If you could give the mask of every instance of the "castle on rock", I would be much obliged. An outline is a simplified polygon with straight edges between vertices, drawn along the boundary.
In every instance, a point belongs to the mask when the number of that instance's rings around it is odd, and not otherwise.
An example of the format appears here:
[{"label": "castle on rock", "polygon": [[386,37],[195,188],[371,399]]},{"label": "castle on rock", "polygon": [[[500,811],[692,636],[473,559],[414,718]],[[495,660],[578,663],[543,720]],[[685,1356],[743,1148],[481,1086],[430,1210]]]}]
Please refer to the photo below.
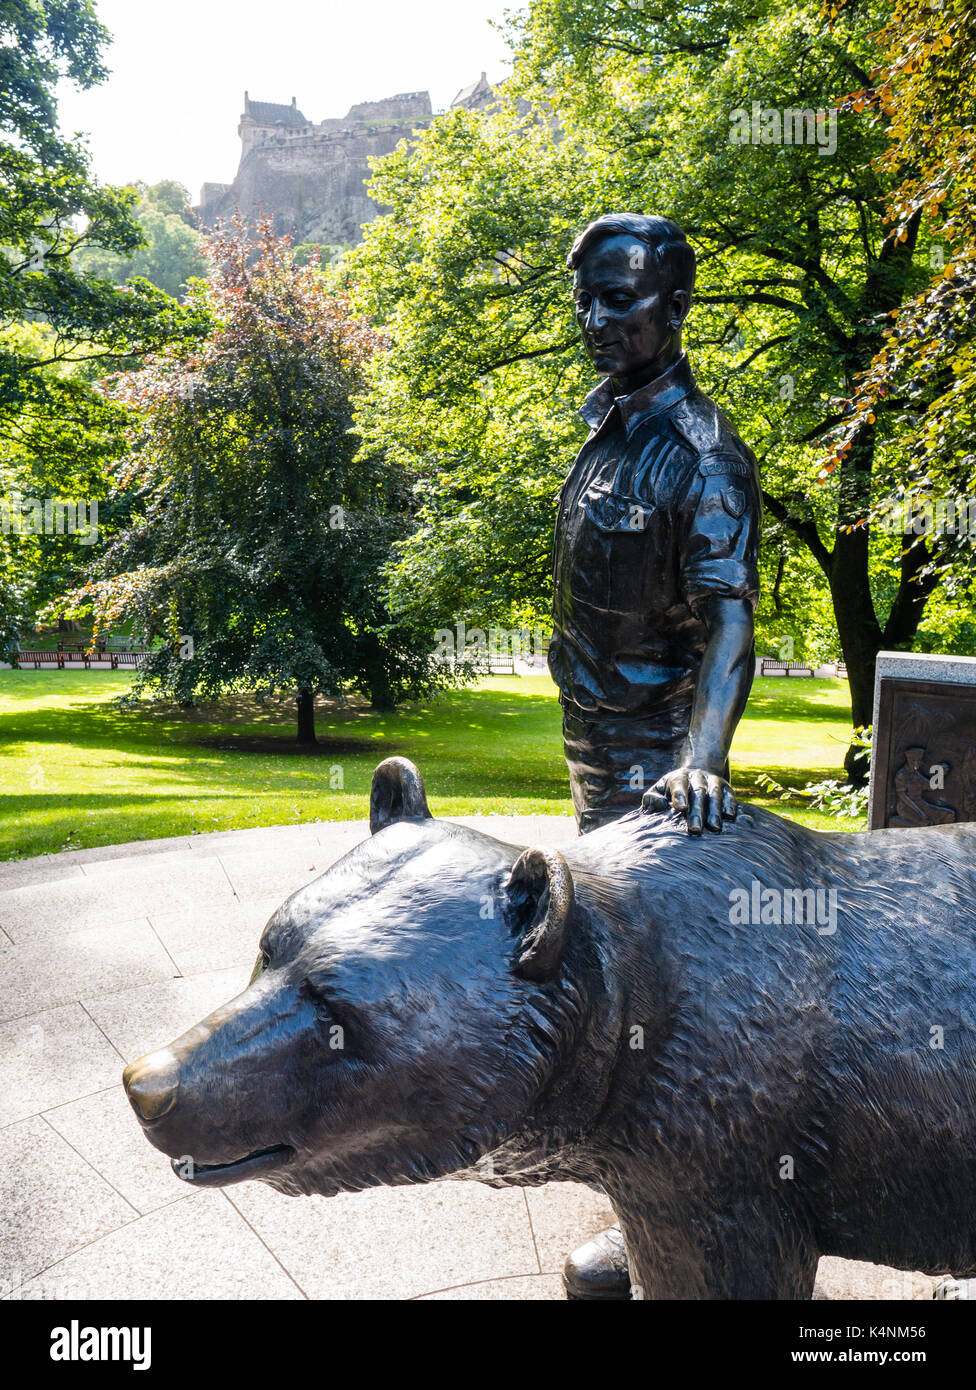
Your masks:
[{"label": "castle on rock", "polygon": [[[246,91],[238,131],[241,141],[241,159],[233,184],[204,183],[197,213],[208,227],[240,210],[248,219],[263,214],[272,214],[277,232],[290,234],[295,240],[348,246],[361,240],[361,225],[375,218],[382,209],[368,196],[365,184],[370,176],[369,159],[392,152],[399,143],[430,123],[433,114],[429,92],[402,93],[383,100],[353,105],[344,117],[311,122],[298,107],[294,97],[289,105],[252,101]],[[478,81],[458,93],[451,105],[483,110],[495,97],[484,72]]]}]

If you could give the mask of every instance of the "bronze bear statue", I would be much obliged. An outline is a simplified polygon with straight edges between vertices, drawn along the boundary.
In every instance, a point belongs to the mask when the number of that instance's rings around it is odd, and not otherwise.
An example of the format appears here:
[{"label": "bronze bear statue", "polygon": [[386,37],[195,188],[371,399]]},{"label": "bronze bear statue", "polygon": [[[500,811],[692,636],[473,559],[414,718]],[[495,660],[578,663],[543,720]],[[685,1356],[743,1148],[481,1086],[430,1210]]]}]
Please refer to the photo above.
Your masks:
[{"label": "bronze bear statue", "polygon": [[652,1299],[802,1299],[811,1297],[818,1257],[826,1254],[930,1272],[976,1273],[976,826],[822,835],[750,806],[718,836],[690,838],[678,817],[639,810],[557,851],[516,848],[468,828],[430,818],[419,772],[402,758],[378,767],[372,788],[371,837],[280,907],[263,932],[259,963],[246,991],[169,1046],[127,1067],[125,1088],[148,1137],[186,1182],[203,1187],[259,1178],[285,1194],[334,1193],[453,1177],[506,1186],[568,1178],[602,1186],[621,1220],[637,1297]]}]

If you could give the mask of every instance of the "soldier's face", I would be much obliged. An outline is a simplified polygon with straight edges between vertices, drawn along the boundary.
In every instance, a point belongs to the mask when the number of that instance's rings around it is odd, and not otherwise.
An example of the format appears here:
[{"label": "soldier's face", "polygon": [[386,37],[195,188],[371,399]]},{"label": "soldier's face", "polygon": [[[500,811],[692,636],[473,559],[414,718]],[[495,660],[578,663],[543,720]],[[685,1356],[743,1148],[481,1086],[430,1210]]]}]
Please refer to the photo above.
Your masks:
[{"label": "soldier's face", "polygon": [[628,235],[617,235],[604,239],[591,248],[573,276],[576,314],[588,355],[599,373],[625,381],[654,375],[671,348],[680,343],[680,327],[688,311],[689,297],[685,291],[668,292],[660,273],[651,262],[651,251]]}]

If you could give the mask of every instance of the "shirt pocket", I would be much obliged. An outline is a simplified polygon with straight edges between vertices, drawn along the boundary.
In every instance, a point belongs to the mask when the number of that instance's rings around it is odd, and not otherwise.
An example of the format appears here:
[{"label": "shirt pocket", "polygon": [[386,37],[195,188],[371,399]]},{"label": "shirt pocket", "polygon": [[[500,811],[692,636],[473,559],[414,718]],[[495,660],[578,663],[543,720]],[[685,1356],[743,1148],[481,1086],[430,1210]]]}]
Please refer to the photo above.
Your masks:
[{"label": "shirt pocket", "polygon": [[580,498],[579,541],[574,569],[574,590],[595,606],[619,614],[648,613],[660,591],[664,558],[662,547],[662,518],[659,509],[639,497],[594,484]]},{"label": "shirt pocket", "polygon": [[580,501],[580,505],[586,513],[589,521],[600,532],[610,536],[642,534],[646,531],[648,521],[655,509],[639,498],[594,486],[586,491]]}]

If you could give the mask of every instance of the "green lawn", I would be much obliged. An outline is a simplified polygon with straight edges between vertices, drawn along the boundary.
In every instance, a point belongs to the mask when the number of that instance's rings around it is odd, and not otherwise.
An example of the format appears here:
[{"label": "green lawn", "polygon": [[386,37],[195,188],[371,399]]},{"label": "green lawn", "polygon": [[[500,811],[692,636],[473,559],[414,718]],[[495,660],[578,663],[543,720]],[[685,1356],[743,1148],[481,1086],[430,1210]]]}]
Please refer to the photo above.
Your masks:
[{"label": "green lawn", "polygon": [[[410,757],[422,768],[434,814],[509,813],[571,813],[561,746],[558,707],[549,677],[487,677],[478,686],[385,716],[354,708],[324,710],[319,717],[320,755],[311,757],[290,751],[294,728],[287,704],[261,708],[242,697],[189,713],[167,703],[122,710],[112,700],[130,686],[128,673],[0,671],[0,860],[148,838],[303,821],[360,818],[367,814],[370,777],[377,762],[395,752]],[[784,784],[797,785],[838,773],[850,717],[846,685],[837,681],[757,680],[732,753],[736,784],[745,796],[821,829],[836,825],[828,817],[768,798],[754,782],[763,770]],[[269,740],[279,739],[282,751],[265,751]]]}]

